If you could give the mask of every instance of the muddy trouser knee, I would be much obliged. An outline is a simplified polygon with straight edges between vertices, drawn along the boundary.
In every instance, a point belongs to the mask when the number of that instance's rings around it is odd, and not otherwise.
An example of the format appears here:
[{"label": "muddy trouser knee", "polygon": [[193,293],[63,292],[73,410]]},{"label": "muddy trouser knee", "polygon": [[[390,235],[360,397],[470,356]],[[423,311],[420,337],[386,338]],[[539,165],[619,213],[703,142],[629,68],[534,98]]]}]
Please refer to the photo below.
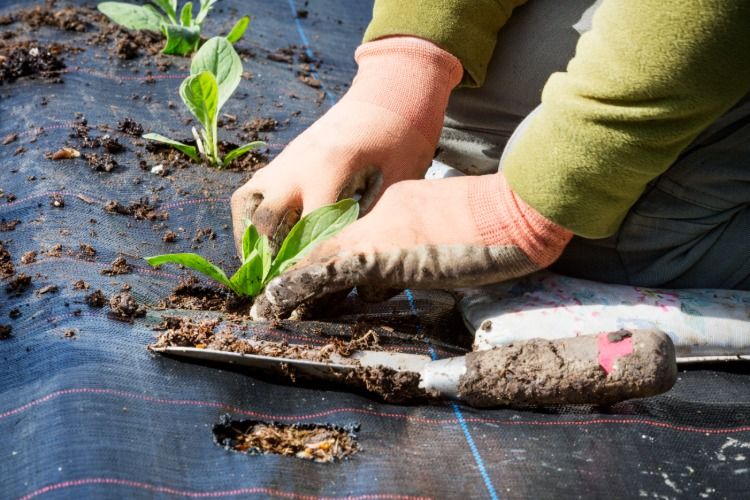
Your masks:
[{"label": "muddy trouser knee", "polygon": [[[750,100],[746,97],[696,138],[667,171],[648,185],[613,236],[598,241],[575,237],[552,270],[566,275],[609,283],[676,288],[718,288],[750,290]],[[490,173],[502,168],[502,152],[513,147],[513,138],[523,133],[524,123],[539,104],[542,87],[551,73],[562,71],[573,54],[579,31],[587,29],[587,19],[595,8],[590,1],[572,2],[562,10],[556,1],[540,0],[517,9],[498,37],[498,45],[489,66],[486,82],[481,89],[458,89],[451,98],[436,159],[469,175]],[[549,11],[558,14],[553,23]]]}]

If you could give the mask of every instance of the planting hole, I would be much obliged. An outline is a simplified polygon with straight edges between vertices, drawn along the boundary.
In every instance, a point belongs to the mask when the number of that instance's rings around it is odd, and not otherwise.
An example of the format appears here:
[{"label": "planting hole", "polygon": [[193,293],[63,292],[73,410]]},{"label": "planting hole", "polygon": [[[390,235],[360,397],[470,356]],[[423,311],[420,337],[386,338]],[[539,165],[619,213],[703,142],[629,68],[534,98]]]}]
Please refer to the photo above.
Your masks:
[{"label": "planting hole", "polygon": [[326,463],[341,460],[359,451],[355,433],[359,426],[350,426],[342,427],[329,424],[288,424],[272,423],[254,420],[233,420],[226,414],[213,429],[215,442],[227,450],[254,455],[269,453],[300,458],[321,463]]}]

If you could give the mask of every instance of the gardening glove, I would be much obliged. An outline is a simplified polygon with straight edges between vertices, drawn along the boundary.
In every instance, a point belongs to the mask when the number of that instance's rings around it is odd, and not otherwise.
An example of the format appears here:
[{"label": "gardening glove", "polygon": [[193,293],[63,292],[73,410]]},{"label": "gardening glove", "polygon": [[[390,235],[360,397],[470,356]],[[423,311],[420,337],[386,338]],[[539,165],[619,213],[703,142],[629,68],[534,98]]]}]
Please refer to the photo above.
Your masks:
[{"label": "gardening glove", "polygon": [[403,288],[426,289],[450,289],[494,283],[528,274],[551,265],[560,255],[573,234],[547,219],[513,193],[501,172],[491,175],[430,180],[406,181],[391,186],[371,212],[332,238],[319,244],[312,252],[289,271],[270,282],[254,307],[256,317],[268,318],[284,316],[300,305],[335,292],[355,287],[365,300],[381,300]]},{"label": "gardening glove", "polygon": [[450,92],[462,78],[462,66],[454,56],[427,41],[409,37],[392,37],[364,44],[357,49],[355,56],[359,69],[350,89],[336,105],[297,138],[273,161],[233,194],[231,202],[235,241],[239,247],[247,218],[271,240],[271,248],[275,252],[292,226],[300,217],[324,205],[359,195],[361,212],[367,212],[387,187],[398,181],[423,177],[431,162],[439,137]]}]

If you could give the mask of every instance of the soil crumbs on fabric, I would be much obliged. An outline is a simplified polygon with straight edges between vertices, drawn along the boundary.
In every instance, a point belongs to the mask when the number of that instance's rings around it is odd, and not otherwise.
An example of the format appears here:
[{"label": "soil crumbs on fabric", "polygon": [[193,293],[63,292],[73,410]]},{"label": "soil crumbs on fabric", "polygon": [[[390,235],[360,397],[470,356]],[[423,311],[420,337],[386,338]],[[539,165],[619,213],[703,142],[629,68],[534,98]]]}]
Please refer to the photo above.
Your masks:
[{"label": "soil crumbs on fabric", "polygon": [[46,79],[59,80],[60,71],[64,69],[65,65],[59,56],[61,49],[57,46],[48,46],[24,44],[15,48],[8,52],[0,53],[0,83],[14,81],[19,78],[26,77],[34,78],[39,77]]},{"label": "soil crumbs on fabric", "polygon": [[328,463],[344,459],[358,452],[359,450],[355,432],[359,427],[343,427],[327,424],[289,424],[273,423],[251,420],[231,420],[229,415],[224,415],[219,424],[214,426],[213,431],[215,442],[226,449],[246,454],[275,454],[294,457],[321,463]]}]

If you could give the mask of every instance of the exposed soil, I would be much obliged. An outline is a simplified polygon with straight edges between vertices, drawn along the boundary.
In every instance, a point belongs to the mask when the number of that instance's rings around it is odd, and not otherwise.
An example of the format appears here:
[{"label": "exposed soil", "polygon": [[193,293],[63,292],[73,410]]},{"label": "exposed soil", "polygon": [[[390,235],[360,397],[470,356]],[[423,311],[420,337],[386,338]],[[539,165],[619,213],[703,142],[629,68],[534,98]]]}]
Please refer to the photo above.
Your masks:
[{"label": "exposed soil", "polygon": [[163,299],[157,304],[157,308],[169,308],[210,311],[220,311],[232,313],[247,312],[252,304],[250,299],[238,297],[227,290],[201,285],[197,278],[191,276],[182,279],[167,298]]},{"label": "exposed soil", "polygon": [[10,325],[0,325],[0,340],[6,340],[12,337],[12,326]]},{"label": "exposed soil", "polygon": [[251,420],[231,420],[230,415],[224,415],[219,423],[213,427],[214,441],[225,449],[248,454],[275,454],[294,457],[321,463],[327,463],[344,459],[359,451],[355,432],[359,427],[341,427],[328,424],[289,424],[273,423]]},{"label": "exposed soil", "polygon": [[102,270],[100,274],[111,276],[129,274],[133,271],[132,266],[129,265],[126,260],[123,256],[118,256],[110,265],[110,267]]},{"label": "exposed soil", "polygon": [[177,241],[178,237],[177,233],[173,231],[169,230],[163,234],[162,239],[165,243],[173,243]]},{"label": "exposed soil", "polygon": [[124,289],[119,292],[111,296],[109,301],[109,305],[111,312],[110,316],[115,319],[128,322],[132,322],[134,318],[144,317],[146,313],[146,308],[142,305],[137,303],[135,299],[132,296],[130,290]]},{"label": "exposed soil", "polygon": [[168,212],[160,211],[157,208],[148,198],[141,198],[141,200],[125,205],[118,201],[114,200],[109,201],[104,205],[104,210],[110,213],[122,215],[131,216],[138,220],[147,220],[151,221],[162,220],[166,220],[169,216]]},{"label": "exposed soil", "polygon": [[[188,157],[167,145],[160,143],[148,141],[146,150],[154,154],[156,163],[168,165],[178,168],[188,168],[193,163]],[[233,171],[254,172],[265,166],[268,162],[268,158],[261,148],[249,152],[237,158],[229,165],[222,169]],[[218,147],[222,157],[239,145],[224,141],[220,141]],[[194,139],[177,140],[191,146],[195,146]],[[215,168],[206,162],[203,165],[209,168]]]}]

